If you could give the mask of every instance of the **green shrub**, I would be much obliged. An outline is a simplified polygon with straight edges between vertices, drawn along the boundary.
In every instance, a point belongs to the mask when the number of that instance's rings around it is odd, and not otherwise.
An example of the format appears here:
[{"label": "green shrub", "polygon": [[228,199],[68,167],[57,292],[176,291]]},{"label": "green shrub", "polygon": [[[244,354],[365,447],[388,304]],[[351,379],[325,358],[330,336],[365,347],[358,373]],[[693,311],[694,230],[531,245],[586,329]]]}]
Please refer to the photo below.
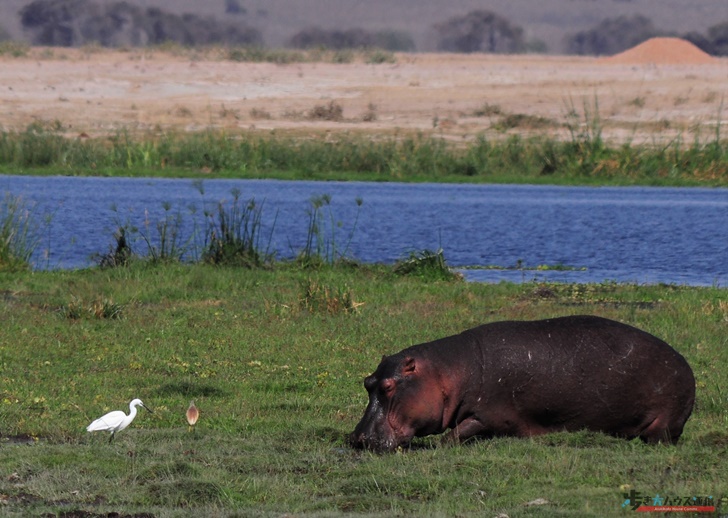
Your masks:
[{"label": "green shrub", "polygon": [[435,252],[425,250],[418,252],[412,252],[407,259],[402,260],[395,264],[393,271],[397,276],[412,276],[434,281],[439,280],[443,280],[447,281],[460,279],[459,275],[451,270],[446,264],[443,249],[439,249]]}]

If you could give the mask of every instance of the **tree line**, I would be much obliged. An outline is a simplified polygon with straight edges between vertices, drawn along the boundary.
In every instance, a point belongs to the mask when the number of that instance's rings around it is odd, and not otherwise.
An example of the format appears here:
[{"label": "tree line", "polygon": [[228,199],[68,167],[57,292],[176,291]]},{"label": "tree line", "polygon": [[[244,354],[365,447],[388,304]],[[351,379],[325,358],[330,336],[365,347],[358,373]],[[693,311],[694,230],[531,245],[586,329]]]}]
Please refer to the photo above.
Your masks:
[{"label": "tree line", "polygon": [[33,45],[63,46],[73,47],[91,43],[112,47],[157,45],[168,42],[175,42],[188,46],[216,44],[237,45],[261,45],[263,41],[260,30],[230,21],[222,22],[212,17],[203,17],[192,14],[177,15],[155,7],[143,8],[125,1],[102,5],[90,0],[36,0],[19,10],[21,24]]},{"label": "tree line", "polygon": [[611,55],[625,50],[654,37],[665,36],[675,36],[688,40],[707,53],[718,56],[728,56],[728,20],[710,27],[705,34],[697,32],[691,32],[684,34],[678,34],[656,28],[650,19],[641,15],[635,15],[631,17],[625,16],[606,19],[590,29],[568,36],[565,42],[567,54],[592,55]]},{"label": "tree line", "polygon": [[[38,45],[75,47],[90,43],[113,47],[156,45],[169,42],[190,46],[218,44],[233,46],[265,46],[262,32],[244,22],[246,11],[240,0],[226,0],[226,14],[231,15],[224,21],[192,14],[175,14],[156,7],[144,8],[126,1],[103,4],[90,0],[36,0],[19,10],[21,24],[31,44]],[[591,55],[611,55],[627,49],[655,36],[681,36],[712,55],[728,55],[728,20],[711,27],[704,33],[693,32],[681,35],[659,30],[646,16],[637,15],[605,19],[592,28],[567,35],[564,40],[564,49],[568,54]],[[540,40],[527,40],[522,27],[492,11],[481,9],[448,19],[433,26],[437,50],[449,52],[479,52],[498,53],[549,52],[547,46]],[[416,51],[414,41],[409,34],[395,30],[371,31],[360,28],[337,30],[308,27],[288,38],[287,46],[293,48],[324,48],[335,49],[378,48],[394,51]],[[0,26],[0,40],[9,36]]]}]

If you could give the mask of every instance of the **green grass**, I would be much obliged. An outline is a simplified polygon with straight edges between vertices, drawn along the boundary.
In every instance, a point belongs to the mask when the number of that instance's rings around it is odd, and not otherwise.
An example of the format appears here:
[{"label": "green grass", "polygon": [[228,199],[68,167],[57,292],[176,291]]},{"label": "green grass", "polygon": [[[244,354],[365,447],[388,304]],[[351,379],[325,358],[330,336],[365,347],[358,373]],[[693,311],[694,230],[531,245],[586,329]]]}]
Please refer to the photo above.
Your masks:
[{"label": "green grass", "polygon": [[[423,280],[418,277],[394,275],[391,267],[371,266],[304,269],[283,263],[270,270],[133,262],[130,267],[73,271],[0,273],[0,513],[9,517],[80,511],[92,513],[152,513],[156,516],[279,516],[285,513],[332,516],[350,512],[368,516],[414,515],[419,516],[621,516],[625,484],[643,494],[727,496],[728,376],[723,366],[728,362],[728,293],[725,289],[666,286],[598,285],[476,284]],[[362,378],[373,371],[383,354],[493,320],[536,318],[578,313],[598,314],[636,325],[666,340],[688,358],[697,378],[697,405],[678,447],[650,446],[589,433],[557,434],[529,439],[506,438],[441,448],[438,437],[419,439],[412,450],[383,456],[349,449],[344,439],[360,419],[367,401]],[[86,434],[84,426],[107,411],[124,408],[137,396],[155,412],[141,410],[135,421],[110,444],[106,434]],[[194,432],[188,432],[184,414],[192,398],[202,413]],[[549,503],[528,506],[541,497]]]},{"label": "green grass", "polygon": [[[63,125],[56,121],[46,124],[35,123],[22,132],[0,132],[0,173],[21,174],[52,174],[213,178],[255,178],[493,183],[530,183],[555,184],[728,186],[728,149],[718,127],[711,138],[685,142],[679,138],[665,146],[633,145],[609,146],[601,137],[601,122],[594,108],[585,111],[584,120],[572,109],[567,124],[571,136],[564,141],[545,134],[528,138],[515,135],[489,139],[482,135],[468,143],[454,143],[435,136],[420,135],[373,138],[362,135],[342,133],[334,138],[298,138],[271,133],[234,133],[212,130],[199,133],[132,136],[124,131],[113,136],[88,139],[67,139],[61,132]],[[334,108],[323,106],[326,115]]]}]

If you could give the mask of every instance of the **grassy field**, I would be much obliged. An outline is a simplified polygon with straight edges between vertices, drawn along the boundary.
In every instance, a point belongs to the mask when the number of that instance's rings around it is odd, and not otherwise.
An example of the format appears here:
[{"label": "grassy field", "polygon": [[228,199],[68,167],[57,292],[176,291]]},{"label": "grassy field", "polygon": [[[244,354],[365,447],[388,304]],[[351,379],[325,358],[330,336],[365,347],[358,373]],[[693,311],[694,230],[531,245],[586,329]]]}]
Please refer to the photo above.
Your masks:
[{"label": "grassy field", "polygon": [[[365,516],[620,516],[634,512],[621,506],[633,490],[643,496],[728,498],[727,427],[728,290],[716,287],[538,284],[473,284],[443,279],[410,267],[338,263],[324,255],[313,220],[309,226],[310,251],[292,263],[269,261],[257,254],[254,240],[239,239],[256,229],[256,213],[222,213],[207,237],[227,235],[223,220],[243,225],[199,254],[216,265],[175,263],[174,247],[138,260],[121,247],[104,259],[112,268],[47,272],[25,268],[35,243],[22,201],[7,193],[0,222],[0,515],[97,516],[258,516],[355,514]],[[367,406],[363,378],[374,370],[382,355],[494,320],[541,318],[580,313],[596,314],[633,324],[667,340],[687,358],[697,377],[697,404],[678,447],[654,447],[591,433],[556,434],[528,439],[506,438],[441,447],[438,436],[416,440],[412,449],[385,456],[351,449],[345,441]],[[600,120],[587,118],[571,125],[571,139],[513,137],[457,143],[427,136],[368,138],[341,132],[332,139],[300,138],[278,134],[208,132],[137,136],[126,134],[85,139],[66,138],[61,125],[35,123],[22,132],[0,131],[0,172],[12,174],[63,174],[216,178],[258,178],[640,185],[728,186],[728,150],[717,126],[714,137],[702,142],[674,142],[667,146],[609,146],[601,139]],[[105,412],[127,408],[132,398],[141,398],[154,412],[141,410],[135,421],[110,444],[106,433],[87,434],[84,427]],[[183,414],[193,399],[202,413],[194,432],[189,430]]]},{"label": "grassy field", "polygon": [[[0,515],[9,516],[41,515],[96,516],[111,512],[143,516],[255,516],[359,514],[369,516],[623,516],[633,512],[620,506],[632,489],[644,496],[728,496],[727,432],[728,292],[724,289],[668,286],[497,284],[474,284],[394,275],[392,267],[377,266],[301,268],[279,263],[269,270],[136,262],[127,267],[53,272],[0,272]],[[697,405],[678,447],[650,446],[590,433],[557,434],[529,439],[497,439],[450,447],[440,446],[438,437],[419,439],[411,450],[388,455],[354,451],[344,441],[365,410],[366,393],[361,383],[385,354],[492,320],[537,318],[580,313],[597,314],[633,324],[666,340],[687,358],[697,377]],[[139,397],[149,406],[110,445],[106,433],[87,434],[84,427],[109,410],[128,409],[129,400]],[[202,413],[195,430],[190,433],[183,414],[193,399]]]}]

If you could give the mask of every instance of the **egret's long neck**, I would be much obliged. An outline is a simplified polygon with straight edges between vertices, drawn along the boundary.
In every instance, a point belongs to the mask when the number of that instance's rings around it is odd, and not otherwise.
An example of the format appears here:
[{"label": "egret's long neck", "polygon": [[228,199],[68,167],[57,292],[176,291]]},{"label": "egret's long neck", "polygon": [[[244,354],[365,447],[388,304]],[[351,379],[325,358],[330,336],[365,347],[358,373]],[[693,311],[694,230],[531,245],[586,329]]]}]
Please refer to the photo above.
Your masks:
[{"label": "egret's long neck", "polygon": [[124,420],[127,424],[132,422],[135,417],[137,413],[137,409],[136,406],[130,406],[130,412],[128,416]]}]

